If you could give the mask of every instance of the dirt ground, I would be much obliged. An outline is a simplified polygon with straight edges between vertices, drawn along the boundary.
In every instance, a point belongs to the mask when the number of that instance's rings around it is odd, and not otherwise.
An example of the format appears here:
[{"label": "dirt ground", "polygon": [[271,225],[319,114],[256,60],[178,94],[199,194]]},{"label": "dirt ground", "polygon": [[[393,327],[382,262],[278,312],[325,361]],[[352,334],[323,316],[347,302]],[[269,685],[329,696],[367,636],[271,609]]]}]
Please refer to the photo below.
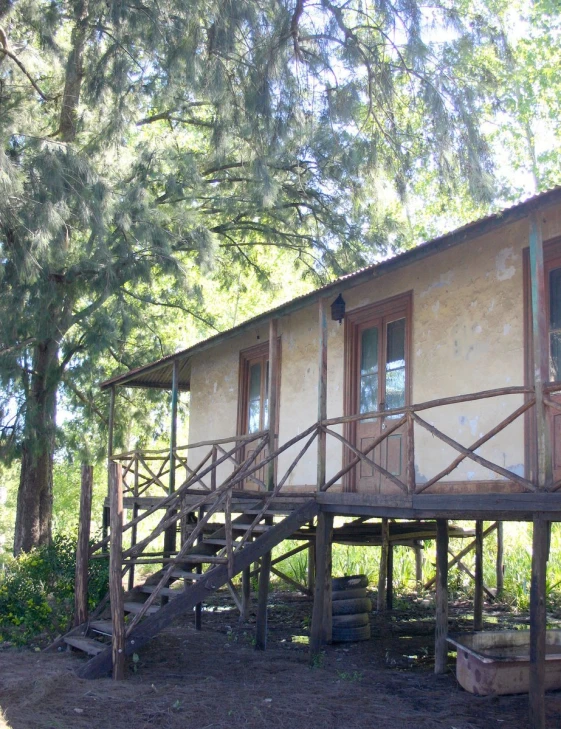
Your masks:
[{"label": "dirt ground", "polygon": [[[108,679],[89,681],[77,679],[73,671],[83,659],[78,653],[41,653],[11,649],[0,651],[0,727],[14,729],[231,729],[365,729],[452,729],[527,728],[527,696],[479,698],[464,692],[456,682],[452,657],[447,675],[436,677],[433,673],[432,648],[434,627],[431,607],[413,602],[385,617],[372,613],[372,640],[361,643],[331,645],[315,666],[309,666],[307,636],[312,600],[289,593],[274,593],[271,597],[268,650],[264,653],[253,650],[254,615],[249,623],[242,626],[226,595],[217,595],[204,612],[203,631],[196,632],[191,617],[175,624],[143,650],[126,681],[116,683]],[[548,728],[561,728],[561,692],[547,694]],[[458,603],[452,607],[452,629],[469,629],[468,606]],[[522,620],[496,608],[486,614],[486,628]]]}]

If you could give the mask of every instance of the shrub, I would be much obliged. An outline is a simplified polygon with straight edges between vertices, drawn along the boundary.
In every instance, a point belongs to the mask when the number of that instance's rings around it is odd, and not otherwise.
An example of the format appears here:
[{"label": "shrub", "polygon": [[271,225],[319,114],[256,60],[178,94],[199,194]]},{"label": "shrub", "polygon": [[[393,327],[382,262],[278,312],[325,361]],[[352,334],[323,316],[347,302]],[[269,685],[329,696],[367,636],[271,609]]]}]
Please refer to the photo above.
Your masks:
[{"label": "shrub", "polygon": [[[44,546],[9,560],[0,576],[0,639],[20,646],[35,638],[49,639],[69,628],[73,619],[76,539],[65,535],[56,535],[49,546]],[[91,560],[89,568],[89,597],[90,607],[95,606],[107,591],[108,579],[108,564],[106,560]]]}]

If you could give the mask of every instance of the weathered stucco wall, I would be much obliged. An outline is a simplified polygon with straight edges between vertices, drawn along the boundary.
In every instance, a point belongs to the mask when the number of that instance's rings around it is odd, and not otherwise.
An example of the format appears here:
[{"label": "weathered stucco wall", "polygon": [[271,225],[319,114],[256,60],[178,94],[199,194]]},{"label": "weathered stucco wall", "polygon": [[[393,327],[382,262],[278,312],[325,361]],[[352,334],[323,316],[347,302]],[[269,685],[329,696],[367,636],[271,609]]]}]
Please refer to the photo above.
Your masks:
[{"label": "weathered stucco wall", "polygon": [[[344,292],[348,311],[409,291],[413,293],[411,372],[412,380],[412,403],[524,383],[524,314],[523,249],[528,245],[528,221],[524,220]],[[233,435],[237,426],[239,351],[268,339],[267,326],[263,326],[195,357],[192,364],[190,442]],[[279,437],[281,444],[306,428],[317,419],[318,337],[317,306],[312,306],[280,319],[279,331],[282,343],[282,359]],[[522,396],[510,396],[423,411],[423,418],[466,446],[472,443],[521,404]],[[328,418],[343,415],[344,351],[344,326],[328,322]],[[523,416],[478,451],[482,456],[520,474],[524,473]],[[417,481],[422,483],[449,464],[458,453],[417,426],[415,432]],[[316,450],[314,444],[290,478],[287,486],[314,488],[316,477]],[[446,480],[451,481],[491,481],[501,478],[467,459]],[[542,214],[544,241],[561,235],[561,211],[552,208]],[[342,446],[334,438],[328,438],[328,478],[341,468]],[[300,443],[279,459],[280,475],[304,443]]]}]

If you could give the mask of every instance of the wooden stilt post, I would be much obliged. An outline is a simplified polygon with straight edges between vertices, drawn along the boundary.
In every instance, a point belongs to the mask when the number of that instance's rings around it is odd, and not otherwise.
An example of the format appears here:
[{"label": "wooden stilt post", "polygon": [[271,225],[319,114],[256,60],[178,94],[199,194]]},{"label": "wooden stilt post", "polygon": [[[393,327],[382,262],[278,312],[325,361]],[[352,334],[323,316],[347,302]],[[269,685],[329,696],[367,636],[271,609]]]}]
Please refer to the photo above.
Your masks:
[{"label": "wooden stilt post", "polygon": [[332,632],[332,601],[331,597],[332,585],[332,548],[333,526],[333,514],[320,512],[317,523],[316,532],[316,575],[310,639],[310,649],[311,661],[319,654],[323,645],[331,642]]},{"label": "wooden stilt post", "polygon": [[547,563],[549,547],[549,522],[537,516],[533,521],[532,566],[530,601],[530,684],[529,699],[530,725],[531,729],[545,729],[545,684],[546,630],[546,583]]},{"label": "wooden stilt post", "polygon": [[[133,496],[134,500],[133,504],[132,515],[134,521],[138,516],[139,509],[137,500],[139,496],[139,454],[137,450],[135,450],[134,459],[135,457],[134,470],[134,479]],[[132,590],[134,586],[135,574],[135,565],[131,564],[129,568],[128,589]],[[134,524],[131,529],[130,547],[135,546],[137,541],[137,524]]]},{"label": "wooden stilt post", "polygon": [[417,543],[414,547],[415,561],[415,571],[417,590],[422,589],[423,585],[423,554],[421,545]]},{"label": "wooden stilt post", "polygon": [[[111,490],[111,477],[110,473],[111,459],[113,455],[114,443],[114,421],[115,411],[116,389],[113,385],[110,391],[110,400],[108,422],[108,435],[107,456],[108,460],[107,471],[108,497],[110,500]],[[103,508],[102,525],[102,535],[104,539],[107,537],[110,517],[110,507],[106,506]]]},{"label": "wooden stilt post", "polygon": [[[172,380],[171,414],[170,435],[169,468],[170,466],[168,491],[170,495],[175,491],[177,431],[177,418],[179,386],[178,380],[179,372],[179,360],[173,361]],[[177,526],[175,523],[166,529],[164,540],[164,557],[170,557],[176,549]]]},{"label": "wooden stilt post", "polygon": [[393,577],[394,555],[394,549],[393,545],[390,541],[388,545],[387,564],[386,598],[386,609],[390,612],[393,608]]},{"label": "wooden stilt post", "polygon": [[[536,482],[539,490],[547,490],[552,481],[552,460],[549,425],[543,399],[544,387],[549,380],[549,338],[542,235],[540,220],[535,212],[530,217],[530,256],[533,352],[535,401],[534,405],[537,460]],[[529,708],[531,729],[545,729],[545,687],[546,611],[545,589],[548,551],[549,523],[536,514],[534,518],[530,612],[530,677]]]},{"label": "wooden stilt post", "polygon": [[476,521],[475,538],[476,543],[475,548],[475,573],[474,596],[474,631],[481,631],[483,628],[483,547],[484,543],[483,536],[483,521]]},{"label": "wooden stilt post", "polygon": [[496,544],[497,548],[496,553],[496,594],[497,598],[501,597],[504,590],[504,537],[503,522],[499,521],[497,524],[497,540]]},{"label": "wooden stilt post", "polygon": [[79,513],[79,519],[75,575],[75,604],[74,625],[78,626],[87,621],[88,615],[88,575],[89,553],[89,543],[91,520],[91,512],[93,489],[93,466],[82,464],[81,473],[81,489]]},{"label": "wooden stilt post", "polygon": [[[197,603],[195,607],[195,629],[199,632],[202,628],[202,603]],[[204,508],[200,507],[198,510],[197,523],[199,523],[204,515]],[[196,574],[202,574],[202,564],[197,564],[195,568]],[[202,532],[197,539],[197,544],[201,544],[204,538]]]},{"label": "wooden stilt post", "polygon": [[247,622],[249,618],[251,599],[251,579],[250,575],[251,567],[246,567],[242,573],[242,610],[240,616],[240,622]]},{"label": "wooden stilt post", "polygon": [[437,549],[436,559],[437,565],[436,598],[435,652],[435,674],[442,674],[446,672],[447,664],[448,606],[448,522],[444,519],[436,519],[437,533],[436,545]]},{"label": "wooden stilt post", "polygon": [[120,680],[125,678],[125,632],[124,609],[124,598],[122,580],[122,540],[123,518],[123,494],[121,465],[117,463],[110,463],[110,549],[109,582],[112,628],[112,645],[113,679]]},{"label": "wooden stilt post", "polygon": [[[307,550],[307,585],[309,590],[313,592],[315,585],[316,557],[315,556],[315,543],[314,539],[310,539]],[[310,522],[310,526],[313,526],[313,522],[314,521]]]},{"label": "wooden stilt post", "polygon": [[[268,412],[269,422],[268,449],[270,454],[275,450],[276,434],[278,379],[279,375],[278,360],[278,319],[271,319],[269,325],[269,371],[268,394]],[[270,578],[271,558],[271,551],[262,557],[259,579],[257,615],[256,626],[256,650],[265,650],[267,639],[267,608]],[[267,465],[266,483],[268,492],[274,490],[276,461],[272,460]],[[265,521],[270,523],[270,518]]]},{"label": "wooden stilt post", "polygon": [[[318,422],[322,422],[327,419],[327,341],[328,337],[327,320],[327,299],[321,298],[319,301],[319,351],[318,374]],[[321,491],[326,482],[326,432],[321,429],[318,433],[317,470],[317,489]]]},{"label": "wooden stilt post", "polygon": [[381,524],[381,536],[382,542],[381,546],[379,572],[378,581],[377,604],[377,608],[378,612],[383,612],[386,608],[386,589],[388,569],[389,532],[389,523],[387,518],[383,518]]}]

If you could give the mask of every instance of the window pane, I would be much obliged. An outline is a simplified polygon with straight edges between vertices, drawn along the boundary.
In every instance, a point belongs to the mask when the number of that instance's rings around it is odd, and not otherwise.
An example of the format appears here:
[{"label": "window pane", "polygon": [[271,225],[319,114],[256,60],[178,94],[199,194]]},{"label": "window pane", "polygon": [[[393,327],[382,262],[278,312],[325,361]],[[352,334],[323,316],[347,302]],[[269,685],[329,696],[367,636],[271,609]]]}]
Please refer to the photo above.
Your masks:
[{"label": "window pane", "polygon": [[405,319],[401,319],[387,324],[387,350],[386,373],[386,409],[393,409],[405,406]]},{"label": "window pane", "polygon": [[265,392],[264,395],[264,418],[263,429],[267,429],[269,426],[269,417],[268,400],[269,378],[269,361],[267,361],[266,364]]},{"label": "window pane", "polygon": [[378,410],[378,374],[376,373],[362,376],[360,382],[360,407],[359,412],[364,413],[376,411]]},{"label": "window pane", "polygon": [[561,331],[550,332],[550,381],[557,381],[561,379]]},{"label": "window pane", "polygon": [[550,290],[549,294],[550,304],[550,330],[561,329],[561,270],[560,268],[550,271],[549,280]]},{"label": "window pane", "polygon": [[257,363],[250,366],[249,379],[248,415],[248,432],[252,433],[260,430],[261,393],[261,364]]},{"label": "window pane", "polygon": [[378,329],[374,327],[362,331],[361,340],[361,375],[378,373]]}]

